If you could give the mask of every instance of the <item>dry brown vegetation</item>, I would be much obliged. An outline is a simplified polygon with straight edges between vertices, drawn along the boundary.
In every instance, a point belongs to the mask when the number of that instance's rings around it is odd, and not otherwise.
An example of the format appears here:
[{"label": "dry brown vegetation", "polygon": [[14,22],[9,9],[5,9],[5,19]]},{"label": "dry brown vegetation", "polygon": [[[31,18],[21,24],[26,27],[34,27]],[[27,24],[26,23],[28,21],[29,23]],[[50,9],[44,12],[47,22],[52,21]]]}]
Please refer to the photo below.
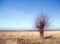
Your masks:
[{"label": "dry brown vegetation", "polygon": [[[38,31],[31,31],[29,32],[0,32],[0,44],[42,44],[41,41],[40,35]],[[60,31],[44,31],[44,44],[60,44]]]}]

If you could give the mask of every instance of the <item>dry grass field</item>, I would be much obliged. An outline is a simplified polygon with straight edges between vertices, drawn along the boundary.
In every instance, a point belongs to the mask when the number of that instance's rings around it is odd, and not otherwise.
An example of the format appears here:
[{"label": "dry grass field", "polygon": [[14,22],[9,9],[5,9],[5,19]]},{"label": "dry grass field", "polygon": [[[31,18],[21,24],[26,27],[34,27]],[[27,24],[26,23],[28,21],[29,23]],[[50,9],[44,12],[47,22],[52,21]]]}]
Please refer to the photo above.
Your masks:
[{"label": "dry grass field", "polygon": [[[28,31],[30,32],[27,31],[25,32],[0,32],[0,44],[42,44],[42,43],[39,32],[37,31]],[[44,44],[60,44],[60,31],[44,31]]]}]

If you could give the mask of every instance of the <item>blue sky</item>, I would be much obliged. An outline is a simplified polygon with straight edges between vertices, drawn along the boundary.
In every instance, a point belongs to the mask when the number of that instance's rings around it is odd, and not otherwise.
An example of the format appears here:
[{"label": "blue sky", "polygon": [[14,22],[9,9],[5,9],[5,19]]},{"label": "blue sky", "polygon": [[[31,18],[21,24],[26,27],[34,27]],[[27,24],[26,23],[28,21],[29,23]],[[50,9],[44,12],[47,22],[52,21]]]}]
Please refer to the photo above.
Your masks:
[{"label": "blue sky", "polygon": [[42,12],[47,15],[51,17],[50,22],[49,28],[54,29],[59,29],[60,27],[60,1],[58,0],[0,0],[0,28],[11,28],[14,29],[12,28],[18,29],[18,28],[22,29],[20,28],[25,29],[34,29],[35,27],[35,21],[38,15],[42,13]]}]

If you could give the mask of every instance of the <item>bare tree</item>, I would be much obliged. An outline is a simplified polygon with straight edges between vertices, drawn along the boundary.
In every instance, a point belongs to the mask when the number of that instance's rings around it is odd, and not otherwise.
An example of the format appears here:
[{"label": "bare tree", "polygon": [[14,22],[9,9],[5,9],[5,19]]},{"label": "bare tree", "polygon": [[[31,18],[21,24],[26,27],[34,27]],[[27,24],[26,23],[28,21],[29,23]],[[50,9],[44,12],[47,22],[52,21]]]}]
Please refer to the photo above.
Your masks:
[{"label": "bare tree", "polygon": [[40,35],[41,39],[44,39],[44,29],[46,28],[48,21],[47,16],[43,15],[42,15],[37,19],[36,26],[37,27],[39,32],[40,32]]}]

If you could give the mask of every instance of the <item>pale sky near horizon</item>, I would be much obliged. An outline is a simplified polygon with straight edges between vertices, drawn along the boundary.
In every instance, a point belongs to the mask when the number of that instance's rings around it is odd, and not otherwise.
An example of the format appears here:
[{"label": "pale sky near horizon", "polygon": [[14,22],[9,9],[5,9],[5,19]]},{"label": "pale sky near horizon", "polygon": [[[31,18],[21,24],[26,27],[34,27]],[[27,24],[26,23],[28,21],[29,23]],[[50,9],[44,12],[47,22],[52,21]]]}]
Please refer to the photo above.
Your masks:
[{"label": "pale sky near horizon", "polygon": [[50,25],[49,28],[54,29],[60,29],[60,1],[58,0],[0,0],[0,28],[16,28],[16,29],[20,28],[25,29],[34,29],[35,27],[34,28],[35,24],[35,21],[39,13],[40,15],[42,11],[43,12],[49,16],[51,17]]}]

